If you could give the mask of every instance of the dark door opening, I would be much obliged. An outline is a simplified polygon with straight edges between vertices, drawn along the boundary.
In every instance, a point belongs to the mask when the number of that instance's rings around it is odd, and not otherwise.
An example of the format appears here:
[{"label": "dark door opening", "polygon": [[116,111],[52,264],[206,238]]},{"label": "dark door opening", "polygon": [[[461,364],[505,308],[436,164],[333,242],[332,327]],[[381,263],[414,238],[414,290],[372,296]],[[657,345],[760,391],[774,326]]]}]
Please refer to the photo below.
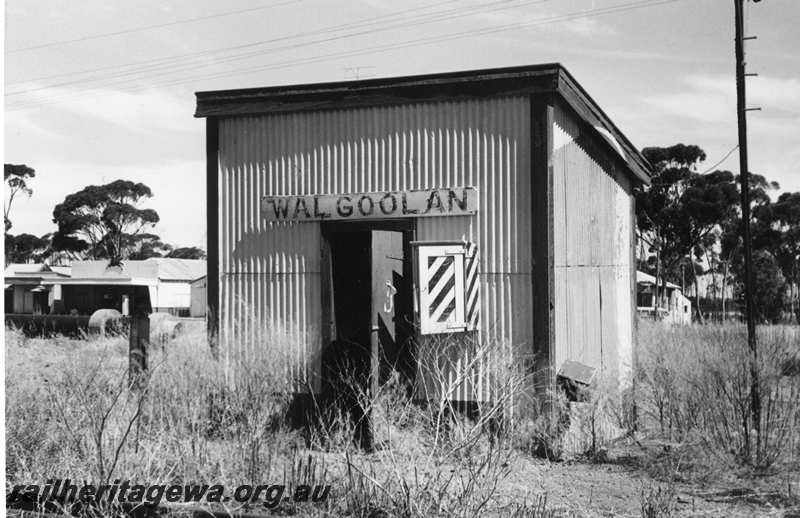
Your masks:
[{"label": "dark door opening", "polygon": [[326,400],[335,402],[339,410],[351,417],[355,426],[355,440],[366,449],[371,449],[373,445],[371,421],[368,409],[380,384],[387,382],[395,371],[406,380],[412,379],[415,372],[411,345],[413,341],[413,311],[411,253],[410,243],[413,239],[412,221],[394,222],[325,224],[324,229],[330,260],[329,271],[330,300],[331,307],[327,312],[332,323],[322,358],[322,390]]}]

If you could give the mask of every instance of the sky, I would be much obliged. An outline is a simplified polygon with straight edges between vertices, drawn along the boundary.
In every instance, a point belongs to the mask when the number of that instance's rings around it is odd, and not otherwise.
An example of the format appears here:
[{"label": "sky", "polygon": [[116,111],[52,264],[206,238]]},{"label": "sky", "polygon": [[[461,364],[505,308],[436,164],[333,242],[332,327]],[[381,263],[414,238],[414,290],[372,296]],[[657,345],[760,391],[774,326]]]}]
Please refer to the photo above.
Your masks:
[{"label": "sky", "polygon": [[[55,230],[51,210],[67,195],[89,185],[124,179],[147,183],[155,196],[144,205],[156,209],[162,218],[155,230],[165,242],[178,246],[205,246],[204,120],[193,118],[196,91],[397,76],[553,62],[563,63],[637,148],[685,143],[702,146],[708,157],[700,169],[713,167],[737,145],[733,43],[733,2],[728,0],[384,0],[137,0],[7,0],[5,4],[5,75],[4,162],[27,164],[36,169],[32,197],[15,199],[11,211],[12,233],[44,234]],[[780,183],[783,191],[800,190],[800,1],[766,0],[746,6],[747,33],[759,37],[747,45],[748,71],[760,74],[748,80],[748,105],[763,109],[749,113],[750,170]],[[738,155],[735,151],[717,167],[738,173]]]}]

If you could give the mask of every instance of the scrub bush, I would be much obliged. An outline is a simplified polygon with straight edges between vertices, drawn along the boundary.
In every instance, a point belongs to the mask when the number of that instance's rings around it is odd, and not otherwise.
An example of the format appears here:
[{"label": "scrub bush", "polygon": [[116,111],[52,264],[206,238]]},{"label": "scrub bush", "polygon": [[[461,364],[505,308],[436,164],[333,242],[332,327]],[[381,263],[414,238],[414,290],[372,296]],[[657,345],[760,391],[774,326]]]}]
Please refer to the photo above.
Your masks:
[{"label": "scrub bush", "polygon": [[669,440],[686,441],[699,441],[710,453],[738,464],[764,470],[796,454],[800,427],[800,376],[786,375],[785,363],[800,350],[800,332],[795,328],[778,326],[759,328],[757,373],[759,386],[760,422],[755,422],[751,412],[751,357],[744,328],[737,325],[711,326],[666,326],[642,320],[639,324],[639,353],[636,371],[637,399],[641,427],[645,430],[656,430]]}]

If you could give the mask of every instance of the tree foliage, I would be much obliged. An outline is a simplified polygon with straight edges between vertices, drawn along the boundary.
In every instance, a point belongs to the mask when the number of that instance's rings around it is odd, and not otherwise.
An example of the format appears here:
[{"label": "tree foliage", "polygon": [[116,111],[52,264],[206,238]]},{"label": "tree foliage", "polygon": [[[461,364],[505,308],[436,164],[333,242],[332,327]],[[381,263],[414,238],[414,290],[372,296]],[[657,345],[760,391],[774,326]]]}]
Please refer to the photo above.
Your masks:
[{"label": "tree foliage", "polygon": [[9,216],[11,207],[15,197],[20,193],[26,194],[29,198],[32,194],[32,189],[27,185],[27,181],[35,177],[35,170],[27,165],[23,164],[16,165],[12,164],[4,164],[4,179],[8,192],[8,196],[5,206],[4,217],[5,231],[8,232],[12,226]]},{"label": "tree foliage", "polygon": [[[800,284],[800,192],[785,192],[780,195],[775,202],[767,201],[755,207],[753,211],[754,219],[752,226],[753,240],[753,247],[757,250],[769,253],[772,257],[787,285],[790,309],[795,315],[796,319],[800,322],[800,305],[796,304],[797,289]],[[755,289],[756,295],[761,291],[770,288],[755,281]],[[778,300],[771,303],[775,304],[782,302]]]},{"label": "tree foliage", "polygon": [[206,259],[206,253],[203,249],[196,247],[179,247],[181,248],[176,248],[170,252],[166,257],[172,258],[187,259]]},{"label": "tree foliage", "polygon": [[[784,295],[787,287],[786,282],[780,267],[774,256],[768,251],[764,249],[758,249],[753,252],[753,309],[757,321],[777,323],[782,315]],[[736,268],[737,277],[743,278],[743,264],[739,261]],[[739,298],[743,298],[741,292]]]},{"label": "tree foliage", "polygon": [[139,207],[140,203],[152,197],[151,189],[144,184],[123,180],[117,180],[106,185],[90,186],[67,196],[64,201],[56,206],[53,212],[53,222],[59,226],[53,238],[53,249],[72,252],[82,252],[92,258],[108,258],[113,265],[130,256],[144,240],[152,239],[153,235],[147,232],[160,220],[156,210]]},{"label": "tree foliage", "polygon": [[7,263],[32,263],[43,262],[49,255],[49,244],[48,235],[41,237],[25,233],[16,236],[6,233],[5,236],[5,251]]},{"label": "tree foliage", "polygon": [[135,243],[130,243],[131,252],[128,259],[142,260],[154,257],[165,257],[174,248],[170,245],[162,242],[158,236],[154,234],[143,234],[138,237]]},{"label": "tree foliage", "polygon": [[652,267],[660,285],[666,279],[680,284],[685,273],[692,279],[698,273],[702,273],[699,262],[716,241],[720,223],[735,214],[738,192],[733,174],[728,171],[716,171],[705,174],[697,173],[697,167],[707,156],[700,146],[677,144],[667,148],[653,147],[644,149],[643,153],[653,166],[655,172],[650,186],[641,188],[636,192],[637,226],[640,240],[646,244],[653,263]]},{"label": "tree foliage", "polygon": [[[642,152],[654,166],[653,185],[639,189],[636,193],[638,231],[641,242],[647,246],[645,266],[658,276],[679,284],[683,273],[696,280],[698,275],[710,274],[715,295],[721,292],[723,311],[725,307],[727,289],[733,286],[736,299],[743,300],[743,272],[742,223],[740,210],[741,178],[728,171],[696,172],[706,154],[698,146],[678,144],[667,148],[647,148]],[[774,192],[781,187],[760,174],[750,174],[749,181],[751,204],[751,227],[754,263],[754,295],[758,319],[777,321],[786,306],[786,300],[800,322],[797,288],[800,283],[800,193],[783,193],[773,202]],[[699,287],[695,283],[695,293],[699,295]],[[696,305],[699,314],[699,296]]]}]

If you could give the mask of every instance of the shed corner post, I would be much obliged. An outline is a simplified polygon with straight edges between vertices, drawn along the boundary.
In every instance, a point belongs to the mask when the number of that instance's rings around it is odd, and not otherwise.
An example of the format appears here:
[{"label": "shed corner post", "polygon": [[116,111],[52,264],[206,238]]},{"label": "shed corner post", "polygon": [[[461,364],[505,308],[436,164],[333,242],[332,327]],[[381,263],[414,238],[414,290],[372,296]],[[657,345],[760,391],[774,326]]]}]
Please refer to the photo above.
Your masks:
[{"label": "shed corner post", "polygon": [[631,202],[630,213],[631,222],[630,227],[630,276],[631,312],[631,362],[630,366],[631,408],[631,413],[630,417],[632,430],[636,431],[638,427],[637,387],[636,378],[636,374],[638,370],[638,335],[637,294],[637,282],[636,277],[638,267],[637,262],[637,244],[638,238],[636,210],[636,200],[633,188],[630,197]]},{"label": "shed corner post", "polygon": [[218,352],[220,283],[219,264],[219,122],[216,117],[207,117],[206,122],[206,186],[207,240],[207,334],[209,345],[215,358]]},{"label": "shed corner post", "polygon": [[556,103],[555,94],[532,95],[531,103],[531,181],[533,284],[533,382],[528,396],[535,398],[550,393],[555,386],[555,264],[554,241],[554,206],[553,129]]}]

